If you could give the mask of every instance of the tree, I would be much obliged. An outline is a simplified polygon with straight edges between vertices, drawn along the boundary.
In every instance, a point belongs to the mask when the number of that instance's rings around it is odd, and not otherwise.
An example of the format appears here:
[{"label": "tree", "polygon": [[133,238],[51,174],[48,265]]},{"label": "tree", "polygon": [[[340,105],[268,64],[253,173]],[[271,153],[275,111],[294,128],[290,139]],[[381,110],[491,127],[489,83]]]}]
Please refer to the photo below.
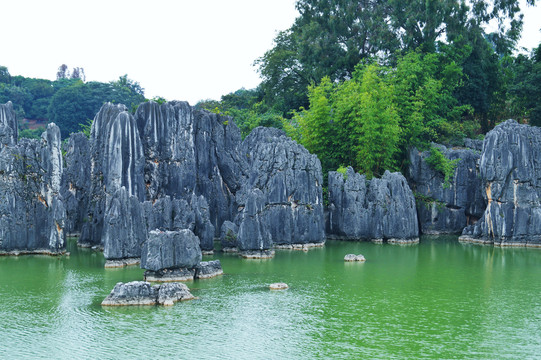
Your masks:
[{"label": "tree", "polygon": [[114,85],[122,88],[123,87],[127,88],[136,94],[138,94],[142,96],[144,96],[144,90],[141,86],[139,82],[129,79],[127,74],[120,76],[118,80],[110,83]]},{"label": "tree", "polygon": [[199,102],[195,105],[196,109],[204,109],[213,112],[233,117],[236,124],[240,129],[242,138],[244,138],[257,126],[273,127],[282,129],[284,121],[280,113],[275,110],[270,108],[261,100],[262,96],[260,88],[248,90],[243,88],[233,92],[222,96],[220,101],[210,99]]},{"label": "tree", "polygon": [[[261,86],[264,91],[264,100],[285,116],[293,109],[308,105],[307,86],[327,76],[334,82],[350,79],[357,64],[363,59],[376,58],[389,65],[396,65],[397,55],[418,49],[425,53],[440,52],[440,47],[463,41],[472,32],[482,31],[482,26],[493,19],[499,23],[499,31],[491,36],[501,51],[508,51],[513,49],[520,35],[522,24],[522,16],[518,0],[472,0],[468,2],[455,0],[416,0],[412,1],[392,0],[351,1],[341,0],[298,0],[296,5],[300,15],[289,29],[278,34],[273,48],[256,61],[262,80]],[[534,5],[536,0],[527,0],[528,5]],[[478,38],[471,40],[479,43]]]},{"label": "tree", "polygon": [[52,98],[48,110],[49,121],[54,122],[60,127],[62,137],[67,137],[70,133],[75,132],[80,130],[80,124],[86,124],[89,119],[93,119],[95,115],[104,103],[109,102],[125,104],[129,109],[133,109],[140,103],[144,101],[144,96],[137,94],[127,87],[119,87],[109,83],[92,82],[84,83],[80,80],[70,85],[61,87]]},{"label": "tree", "polygon": [[509,95],[512,112],[515,118],[524,119],[529,119],[530,124],[537,126],[541,126],[541,105],[539,101],[541,97],[541,42],[538,47],[532,51],[529,57],[520,53],[511,65],[513,77],[509,89]]},{"label": "tree", "polygon": [[285,127],[290,135],[319,157],[324,172],[336,169],[340,166],[351,166],[370,177],[382,175],[385,170],[404,169],[407,163],[407,153],[410,147],[428,148],[431,141],[448,142],[463,137],[468,128],[461,115],[470,108],[459,104],[452,94],[461,84],[462,74],[460,67],[445,53],[425,54],[420,51],[412,51],[398,58],[396,67],[387,67],[372,63],[360,63],[352,75],[352,79],[337,83],[325,77],[318,86],[313,85],[308,88],[309,109],[300,109]]},{"label": "tree", "polygon": [[84,70],[82,67],[75,67],[72,72],[71,75],[71,79],[79,79],[84,82],[86,81],[86,78]]},{"label": "tree", "polygon": [[7,67],[3,66],[0,66],[0,83],[10,84],[11,80],[11,76],[9,72]]},{"label": "tree", "polygon": [[56,76],[57,80],[70,78],[70,74],[68,66],[65,64],[63,64],[59,66]]}]

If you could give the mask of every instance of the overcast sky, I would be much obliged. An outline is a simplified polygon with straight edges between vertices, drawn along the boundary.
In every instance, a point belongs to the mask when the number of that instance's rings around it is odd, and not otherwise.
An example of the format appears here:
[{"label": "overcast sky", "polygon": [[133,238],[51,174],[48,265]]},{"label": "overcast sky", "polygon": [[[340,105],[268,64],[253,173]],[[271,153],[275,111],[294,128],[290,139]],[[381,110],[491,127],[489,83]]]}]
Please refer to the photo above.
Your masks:
[{"label": "overcast sky", "polygon": [[[152,1],[124,0],[95,0],[86,2],[61,0],[14,0],[2,2],[0,64],[8,67],[11,74],[55,80],[58,66],[64,63],[71,67],[83,67],[88,81],[112,81],[125,74],[141,84],[147,97],[162,96],[169,100],[187,100],[193,105],[201,99],[218,99],[223,95],[243,87],[248,89],[256,87],[261,81],[252,63],[272,46],[277,31],[287,29],[298,15],[294,6],[295,0],[156,0]],[[541,9],[539,5],[535,8],[526,8],[523,40],[520,45],[530,49],[541,43]]]}]

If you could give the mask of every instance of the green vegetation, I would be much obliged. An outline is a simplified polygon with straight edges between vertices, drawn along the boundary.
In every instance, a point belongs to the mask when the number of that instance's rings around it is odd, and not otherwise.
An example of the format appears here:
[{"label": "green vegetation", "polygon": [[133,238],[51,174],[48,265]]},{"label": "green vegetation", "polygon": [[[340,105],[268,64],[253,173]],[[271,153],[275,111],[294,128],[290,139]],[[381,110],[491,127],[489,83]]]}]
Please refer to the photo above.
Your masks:
[{"label": "green vegetation", "polygon": [[199,102],[194,106],[198,109],[204,109],[215,113],[232,117],[241,131],[242,138],[245,138],[255,127],[262,126],[279,128],[283,128],[284,119],[279,113],[272,109],[262,101],[260,89],[249,90],[241,89],[233,93],[222,96],[221,101],[209,100],[204,100]]},{"label": "green vegetation", "polygon": [[[501,120],[513,118],[541,126],[541,107],[538,102],[540,95],[541,45],[529,55],[512,55],[522,28],[521,10],[518,1],[495,1],[475,0],[468,3],[453,1],[375,1],[362,3],[341,1],[297,0],[296,6],[300,14],[291,27],[276,36],[274,46],[255,62],[263,81],[256,89],[239,91],[223,96],[221,101],[208,100],[200,103],[199,107],[218,113],[232,116],[245,137],[255,126],[272,126],[284,129],[288,135],[319,156],[324,173],[348,165],[370,177],[382,175],[385,170],[405,170],[408,164],[407,152],[412,146],[426,151],[432,142],[461,146],[465,137],[480,138]],[[443,173],[447,187],[455,165],[439,153],[430,156],[435,169]],[[494,19],[500,26],[494,33],[486,33],[483,26]]]},{"label": "green vegetation", "polygon": [[432,146],[430,149],[430,155],[426,159],[427,164],[431,167],[436,171],[440,172],[444,177],[443,188],[448,188],[450,185],[450,181],[453,177],[456,166],[460,159],[451,160],[445,157],[443,153],[439,148]]},{"label": "green vegetation", "polygon": [[35,139],[39,139],[41,138],[41,134],[43,133],[45,129],[43,128],[39,128],[35,129],[24,129],[19,131],[19,138],[26,138]]},{"label": "green vegetation", "polygon": [[[120,76],[118,80],[109,83],[91,82],[84,82],[84,69],[76,68],[70,73],[66,65],[61,65],[57,73],[57,80],[53,81],[42,79],[27,78],[22,76],[11,76],[6,66],[0,66],[0,103],[12,101],[18,120],[25,119],[44,120],[57,123],[64,139],[70,134],[80,130],[79,124],[85,124],[89,119],[93,119],[96,113],[105,102],[122,103],[130,109],[144,100],[144,91],[138,83],[130,79],[126,75]],[[34,138],[39,136],[41,130],[35,130],[21,129],[20,136]]]}]

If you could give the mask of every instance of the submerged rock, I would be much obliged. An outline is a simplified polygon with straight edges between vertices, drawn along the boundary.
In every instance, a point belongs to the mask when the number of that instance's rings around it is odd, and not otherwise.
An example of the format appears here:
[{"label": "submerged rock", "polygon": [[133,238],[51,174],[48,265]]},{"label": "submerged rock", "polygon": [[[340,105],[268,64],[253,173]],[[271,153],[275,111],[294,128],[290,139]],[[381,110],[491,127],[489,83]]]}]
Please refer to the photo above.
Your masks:
[{"label": "submerged rock", "polygon": [[243,258],[248,259],[269,259],[273,258],[275,254],[275,250],[245,250],[243,251],[239,251],[239,255]]},{"label": "submerged rock", "polygon": [[0,254],[20,254],[33,253],[56,254],[65,252],[65,224],[66,214],[60,191],[60,186],[63,169],[61,147],[60,130],[55,124],[51,123],[47,127],[40,140],[22,139],[19,143],[0,147]]},{"label": "submerged rock", "polygon": [[270,284],[269,287],[270,290],[285,290],[289,288],[289,286],[285,283],[272,283],[274,284]]},{"label": "submerged rock", "polygon": [[220,260],[215,260],[211,261],[205,261],[200,263],[196,268],[195,279],[206,279],[218,276],[223,274],[223,271]]},{"label": "submerged rock", "polygon": [[361,254],[357,255],[353,254],[348,254],[344,257],[344,261],[349,262],[364,262],[366,261],[365,257]]},{"label": "submerged rock", "polygon": [[194,299],[194,297],[190,292],[186,285],[177,283],[163,284],[151,286],[150,282],[136,281],[126,283],[118,282],[109,295],[105,298],[101,304],[103,306],[122,306],[145,305],[155,305],[157,304],[167,306],[173,305],[174,302]]},{"label": "submerged rock", "polygon": [[541,151],[541,128],[519,124],[513,120],[509,120],[497,126],[486,135],[480,162],[480,172],[484,190],[483,194],[487,202],[487,207],[479,221],[473,226],[467,227],[459,240],[482,243],[490,243],[501,246],[526,246],[541,247]]},{"label": "submerged rock", "polygon": [[400,173],[385,172],[381,179],[375,178],[369,181],[362,175],[356,173],[350,166],[345,175],[337,172],[329,172],[329,215],[327,227],[328,233],[337,237],[352,240],[372,240],[381,241],[385,240],[390,243],[407,242],[418,242],[419,231],[414,196],[405,179]]},{"label": "submerged rock", "polygon": [[[410,162],[408,173],[410,184],[418,199],[417,204],[419,221],[422,233],[429,234],[452,233],[460,233],[465,226],[475,223],[482,215],[486,204],[482,195],[482,186],[478,166],[480,152],[473,149],[449,149],[441,145],[433,145],[438,147],[447,159],[452,160],[459,159],[453,176],[447,186],[444,182],[444,175],[434,169],[425,161],[430,155],[429,151],[421,152],[416,149],[412,149],[409,154]],[[474,140],[465,143],[473,146],[479,146]]]}]

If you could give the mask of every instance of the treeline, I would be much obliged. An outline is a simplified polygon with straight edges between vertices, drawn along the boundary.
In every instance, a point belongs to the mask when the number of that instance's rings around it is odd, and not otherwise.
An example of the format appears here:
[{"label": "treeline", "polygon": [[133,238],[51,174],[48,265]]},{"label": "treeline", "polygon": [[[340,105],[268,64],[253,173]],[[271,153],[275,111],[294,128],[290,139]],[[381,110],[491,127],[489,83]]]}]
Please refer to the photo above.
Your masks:
[{"label": "treeline", "polygon": [[[291,27],[276,36],[274,46],[255,62],[263,80],[256,90],[242,89],[222,97],[221,101],[203,101],[196,106],[234,116],[244,136],[254,127],[259,125],[280,127],[321,159],[324,172],[348,165],[370,176],[382,174],[385,169],[403,170],[407,164],[407,151],[412,145],[426,150],[432,141],[460,146],[464,137],[481,137],[500,121],[511,118],[541,127],[541,44],[529,54],[514,55],[523,26],[519,1],[420,1],[378,0],[372,1],[314,0],[297,0],[296,6],[300,14]],[[486,33],[484,27],[491,20],[501,25],[494,33]]]},{"label": "treeline", "polygon": [[[127,106],[132,110],[140,103],[145,100],[144,91],[140,84],[130,79],[126,75],[120,76],[118,80],[107,83],[95,82],[85,82],[84,69],[75,67],[71,73],[65,65],[60,65],[57,74],[57,80],[53,81],[42,79],[28,78],[20,75],[12,76],[6,66],[0,66],[0,103],[12,101],[18,120],[25,119],[41,120],[45,122],[55,122],[61,130],[62,138],[67,138],[71,132],[81,131],[81,124],[88,124],[105,102],[121,103]],[[22,128],[20,134],[25,137],[40,137],[41,129],[32,130]]]}]

